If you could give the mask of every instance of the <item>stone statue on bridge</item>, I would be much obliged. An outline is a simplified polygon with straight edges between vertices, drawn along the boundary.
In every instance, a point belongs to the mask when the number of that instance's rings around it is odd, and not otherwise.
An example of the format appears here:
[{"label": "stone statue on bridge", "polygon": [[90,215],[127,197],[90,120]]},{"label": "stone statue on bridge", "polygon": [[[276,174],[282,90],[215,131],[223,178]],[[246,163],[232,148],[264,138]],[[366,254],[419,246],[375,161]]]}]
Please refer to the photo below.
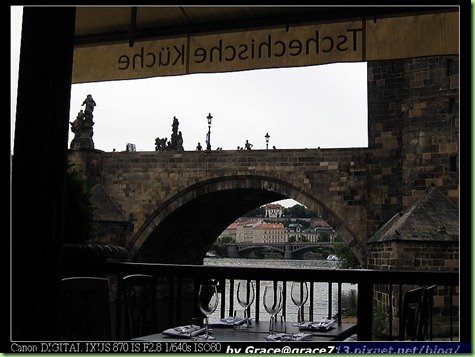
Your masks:
[{"label": "stone statue on bridge", "polygon": [[162,138],[157,137],[155,140],[155,151],[163,151],[167,150],[167,138]]},{"label": "stone statue on bridge", "polygon": [[83,126],[84,117],[85,119],[85,113],[82,111],[84,110],[80,110],[76,118],[73,122],[70,122],[72,132],[75,133],[75,139]]},{"label": "stone statue on bridge", "polygon": [[92,97],[91,93],[90,95],[89,93],[86,98],[83,102],[82,105],[85,105],[85,119],[89,121],[92,121],[94,108],[96,105],[96,103]]},{"label": "stone statue on bridge", "polygon": [[87,97],[82,104],[86,106],[84,111],[82,110],[79,111],[76,118],[73,122],[70,122],[71,126],[71,130],[75,135],[70,145],[70,150],[89,149],[94,149],[94,144],[92,139],[93,133],[93,111],[96,104],[94,100],[90,94],[88,94]]},{"label": "stone statue on bridge", "polygon": [[177,134],[178,133],[178,129],[179,123],[178,119],[174,116],[172,126],[172,132],[173,134]]},{"label": "stone statue on bridge", "polygon": [[171,150],[178,150],[178,140],[179,142],[178,135],[178,129],[179,123],[178,119],[174,116],[172,126],[172,132],[170,141],[171,146]]},{"label": "stone statue on bridge", "polygon": [[155,151],[163,151],[167,150],[180,151],[184,151],[183,143],[183,139],[182,132],[178,130],[179,123],[178,119],[174,115],[172,126],[172,132],[171,136],[170,141],[167,142],[167,138],[162,139],[158,138],[155,139]]}]

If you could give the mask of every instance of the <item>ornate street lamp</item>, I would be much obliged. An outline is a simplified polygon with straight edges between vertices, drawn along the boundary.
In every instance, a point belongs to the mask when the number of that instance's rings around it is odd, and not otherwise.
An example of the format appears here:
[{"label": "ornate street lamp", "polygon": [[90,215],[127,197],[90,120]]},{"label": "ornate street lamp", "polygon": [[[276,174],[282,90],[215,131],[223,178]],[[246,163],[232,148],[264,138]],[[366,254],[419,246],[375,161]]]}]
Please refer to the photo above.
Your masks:
[{"label": "ornate street lamp", "polygon": [[266,151],[268,149],[268,145],[270,136],[267,132],[265,136],[266,142]]},{"label": "ornate street lamp", "polygon": [[210,130],[212,119],[213,118],[209,112],[209,115],[207,117],[208,125],[209,129],[207,135],[206,142],[206,146],[207,144],[206,150],[211,150],[210,135],[211,134]]}]

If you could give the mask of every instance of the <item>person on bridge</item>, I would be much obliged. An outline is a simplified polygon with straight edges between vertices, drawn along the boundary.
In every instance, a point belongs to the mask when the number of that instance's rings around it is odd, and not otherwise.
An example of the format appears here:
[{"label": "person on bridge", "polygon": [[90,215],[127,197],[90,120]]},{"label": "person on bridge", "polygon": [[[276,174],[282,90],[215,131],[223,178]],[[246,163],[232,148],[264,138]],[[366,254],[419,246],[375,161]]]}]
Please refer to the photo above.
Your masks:
[{"label": "person on bridge", "polygon": [[180,131],[178,132],[177,141],[177,150],[180,151],[184,151],[183,142],[182,132]]},{"label": "person on bridge", "polygon": [[245,145],[246,150],[251,150],[251,149],[253,146],[253,144],[249,143],[247,139]]},{"label": "person on bridge", "polygon": [[198,144],[196,148],[197,151],[201,151],[202,149],[202,147],[199,141]]}]

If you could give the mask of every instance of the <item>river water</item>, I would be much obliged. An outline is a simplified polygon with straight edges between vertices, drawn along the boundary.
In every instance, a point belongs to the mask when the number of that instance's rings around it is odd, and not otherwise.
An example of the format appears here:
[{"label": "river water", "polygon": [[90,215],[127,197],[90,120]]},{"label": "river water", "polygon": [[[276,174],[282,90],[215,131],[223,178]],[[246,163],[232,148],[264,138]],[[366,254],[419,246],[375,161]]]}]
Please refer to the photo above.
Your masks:
[{"label": "river water", "polygon": [[[335,261],[319,260],[305,260],[259,259],[227,258],[205,258],[204,265],[215,266],[250,267],[283,268],[324,269],[336,269],[339,263]],[[329,283],[317,283],[314,283],[314,322],[328,316],[328,293]],[[356,302],[357,286],[349,283],[342,283],[342,308],[353,306]],[[286,307],[287,321],[291,322],[297,320],[297,308],[290,298],[290,283],[287,283],[287,294]],[[264,291],[264,287],[273,283],[266,281],[262,281],[260,287],[261,297],[259,312],[259,318],[263,320],[270,318],[264,307],[262,301],[262,295]],[[338,283],[332,284],[332,317],[337,313],[337,307],[338,299],[337,295]],[[243,316],[243,309],[237,301],[235,290],[234,299],[234,307],[237,311],[238,316]],[[210,317],[219,318],[220,305]],[[305,316],[308,320],[308,314],[309,298],[306,304]],[[254,316],[254,303],[251,308],[251,316]],[[236,290],[238,281],[235,281],[234,287]],[[226,287],[229,291],[229,282],[226,282]]]}]

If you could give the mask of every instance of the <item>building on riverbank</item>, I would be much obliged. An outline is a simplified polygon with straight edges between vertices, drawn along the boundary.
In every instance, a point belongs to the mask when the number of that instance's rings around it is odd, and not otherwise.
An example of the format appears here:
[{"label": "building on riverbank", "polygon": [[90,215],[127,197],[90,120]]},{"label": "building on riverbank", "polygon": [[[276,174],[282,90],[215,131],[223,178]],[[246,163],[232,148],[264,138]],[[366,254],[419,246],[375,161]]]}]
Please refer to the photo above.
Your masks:
[{"label": "building on riverbank", "polygon": [[253,231],[253,243],[281,243],[286,242],[286,236],[283,224],[281,223],[262,223],[255,227]]},{"label": "building on riverbank", "polygon": [[282,216],[284,207],[282,205],[274,203],[270,204],[265,205],[265,217],[268,218],[281,218]]}]

